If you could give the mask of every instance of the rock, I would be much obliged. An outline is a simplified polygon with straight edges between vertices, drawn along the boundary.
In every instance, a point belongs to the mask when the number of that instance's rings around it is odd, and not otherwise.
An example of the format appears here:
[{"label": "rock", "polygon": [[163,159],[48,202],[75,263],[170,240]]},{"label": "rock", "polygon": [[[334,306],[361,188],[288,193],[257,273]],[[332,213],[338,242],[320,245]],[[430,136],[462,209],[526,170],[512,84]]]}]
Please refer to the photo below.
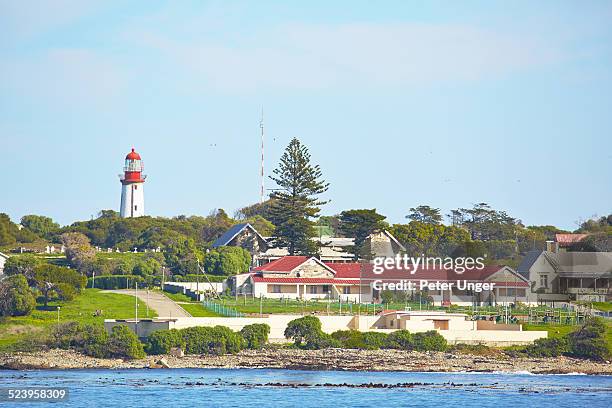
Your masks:
[{"label": "rock", "polygon": [[164,358],[160,358],[162,359],[157,360],[156,363],[157,364],[161,366],[163,368],[170,368],[166,359]]},{"label": "rock", "polygon": [[169,354],[174,357],[179,358],[183,358],[185,354],[184,355],[184,351],[180,348],[178,347],[174,347],[170,349]]}]

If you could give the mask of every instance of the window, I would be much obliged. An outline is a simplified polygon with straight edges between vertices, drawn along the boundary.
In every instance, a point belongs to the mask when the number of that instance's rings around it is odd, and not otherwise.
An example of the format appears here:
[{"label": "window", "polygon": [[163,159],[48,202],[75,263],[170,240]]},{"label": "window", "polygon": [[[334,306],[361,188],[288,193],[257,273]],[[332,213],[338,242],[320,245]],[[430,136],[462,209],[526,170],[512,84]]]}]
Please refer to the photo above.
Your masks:
[{"label": "window", "polygon": [[317,294],[317,286],[309,286],[309,293],[312,294]]},{"label": "window", "polygon": [[323,293],[327,293],[331,292],[330,287],[330,285],[323,285]]},{"label": "window", "polygon": [[350,286],[344,286],[343,289],[343,294],[349,294],[351,293],[351,289]]},{"label": "window", "polygon": [[134,190],[137,190],[137,187],[139,186],[135,185],[134,186]]},{"label": "window", "polygon": [[137,211],[138,210],[137,205],[134,205],[134,211]]},{"label": "window", "polygon": [[544,288],[548,288],[548,275],[540,275],[540,286]]},{"label": "window", "polygon": [[270,291],[268,292],[273,293],[281,293],[281,286],[279,285],[271,285]]}]

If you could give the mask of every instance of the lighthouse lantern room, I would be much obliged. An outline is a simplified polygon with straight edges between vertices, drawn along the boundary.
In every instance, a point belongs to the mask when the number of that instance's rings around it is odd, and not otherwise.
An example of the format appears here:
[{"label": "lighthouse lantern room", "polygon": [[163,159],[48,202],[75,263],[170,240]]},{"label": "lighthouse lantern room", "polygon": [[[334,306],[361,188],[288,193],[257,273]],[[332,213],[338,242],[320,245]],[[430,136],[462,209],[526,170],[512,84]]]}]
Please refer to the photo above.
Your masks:
[{"label": "lighthouse lantern room", "polygon": [[144,191],[143,187],[146,176],[142,174],[144,167],[140,155],[132,148],[131,152],[127,154],[125,160],[124,173],[119,176],[122,185],[120,215],[122,217],[139,217],[144,215]]}]

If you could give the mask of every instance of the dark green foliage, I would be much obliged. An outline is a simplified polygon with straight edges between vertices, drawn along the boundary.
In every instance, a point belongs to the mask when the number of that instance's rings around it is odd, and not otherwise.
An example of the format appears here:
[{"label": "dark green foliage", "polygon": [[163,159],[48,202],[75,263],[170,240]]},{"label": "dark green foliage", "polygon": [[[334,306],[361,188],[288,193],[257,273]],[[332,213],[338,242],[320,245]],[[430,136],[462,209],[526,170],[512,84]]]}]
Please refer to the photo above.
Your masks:
[{"label": "dark green foliage", "polygon": [[77,322],[68,322],[54,325],[45,343],[51,348],[72,349],[94,357],[103,358],[109,356],[108,342],[109,338],[107,333],[102,325],[93,324],[89,325],[84,325]]},{"label": "dark green foliage", "polygon": [[442,221],[442,217],[440,213],[440,209],[431,207],[427,205],[421,205],[416,207],[410,208],[410,213],[405,217],[413,221],[429,224],[440,224]]},{"label": "dark green foliage", "polygon": [[53,239],[55,233],[59,232],[60,225],[54,222],[50,217],[35,215],[26,215],[21,218],[21,225],[40,237],[50,240]]},{"label": "dark green foliage", "polygon": [[311,316],[305,316],[289,322],[284,332],[285,338],[293,340],[296,346],[300,347],[303,343],[307,342],[309,338],[312,338],[322,333],[322,326],[320,321],[317,317]]},{"label": "dark green foliage", "polygon": [[36,267],[42,264],[42,260],[34,255],[28,254],[23,254],[9,257],[6,262],[4,266],[4,274],[9,275],[15,275],[19,274],[24,275],[29,282],[33,281],[34,271]]},{"label": "dark green foliage", "polygon": [[127,325],[118,325],[114,326],[108,339],[108,353],[110,357],[130,359],[139,359],[145,357],[143,346],[134,332]]},{"label": "dark green foliage", "polygon": [[564,355],[600,361],[606,361],[612,358],[612,353],[606,341],[606,325],[600,318],[590,318],[577,330],[567,335],[561,337],[553,338],[538,339],[531,345],[527,346],[524,350],[529,356],[544,357],[553,357]]},{"label": "dark green foliage", "polygon": [[87,281],[87,287],[91,288],[93,283],[95,283],[95,288],[102,289],[127,289],[129,283],[129,288],[134,288],[135,283],[137,283],[139,288],[151,287],[160,279],[155,277],[149,276],[145,278],[141,276],[131,275],[106,275],[104,276],[95,276],[95,282],[93,278],[89,278]]},{"label": "dark green foliage", "polygon": [[210,250],[206,255],[204,259],[204,269],[207,273],[215,275],[221,275],[228,276],[248,272],[251,264],[251,255],[245,248],[228,246]]},{"label": "dark green foliage", "polygon": [[293,340],[296,347],[307,349],[318,349],[336,347],[340,347],[342,343],[330,335],[323,332],[320,320],[316,317],[312,316],[305,316],[300,318],[290,321],[285,330],[284,335],[287,338]]},{"label": "dark green foliage", "polygon": [[568,336],[571,347],[571,353],[573,356],[595,360],[604,361],[608,360],[612,357],[612,353],[607,344],[606,339],[606,326],[602,319],[596,318],[589,318],[582,327]]},{"label": "dark green foliage", "polygon": [[167,354],[172,348],[177,347],[184,350],[186,346],[185,340],[180,330],[173,329],[168,330],[159,330],[154,332],[147,338],[146,351],[149,354]]},{"label": "dark green foliage", "polygon": [[45,306],[47,306],[50,296],[54,293],[60,298],[70,299],[84,287],[86,283],[86,277],[81,275],[76,271],[71,269],[49,264],[43,264],[35,268],[33,280],[30,284],[35,286],[41,293],[44,299]]},{"label": "dark green foliage", "polygon": [[29,286],[26,278],[22,275],[14,275],[6,278],[0,282],[0,316],[24,316],[29,314],[34,309],[36,302],[35,298]]},{"label": "dark green foliage", "polygon": [[356,349],[361,349],[365,348],[364,339],[363,333],[357,330],[340,330],[330,334],[335,340],[339,341],[343,348]]},{"label": "dark green foliage", "polygon": [[383,348],[386,344],[388,335],[382,332],[363,332],[363,339],[364,347],[362,348],[374,350]]},{"label": "dark green foliage", "polygon": [[209,282],[207,281],[214,282],[221,282],[228,278],[225,276],[211,275],[207,274],[206,276],[203,274],[198,275],[196,274],[189,274],[184,276],[180,275],[174,275],[166,279],[166,281],[187,282]]},{"label": "dark green foliage", "polygon": [[445,351],[448,347],[447,340],[436,331],[432,330],[431,331],[415,333],[413,335],[413,349],[417,351]]},{"label": "dark green foliage", "polygon": [[355,261],[360,258],[367,259],[372,259],[371,248],[366,247],[366,241],[368,237],[374,233],[382,231],[389,226],[384,221],[386,217],[377,213],[375,209],[360,209],[358,210],[352,210],[344,211],[340,214],[339,223],[339,230],[343,236],[354,238],[354,245],[348,248],[348,251],[353,253]]},{"label": "dark green foliage", "polygon": [[187,354],[207,354],[220,355],[230,353],[236,353],[244,347],[244,340],[240,334],[233,331],[226,327],[221,326],[209,327],[200,327],[191,327],[180,330],[184,340]]},{"label": "dark green foliage", "polygon": [[310,155],[307,148],[294,138],[289,144],[280,160],[279,166],[274,171],[271,179],[275,181],[279,188],[271,194],[270,220],[275,226],[275,245],[279,247],[286,247],[290,255],[301,254],[309,255],[315,253],[317,249],[315,242],[311,238],[316,235],[312,219],[316,217],[320,210],[320,206],[326,203],[316,197],[328,190],[328,183],[322,180],[322,173],[318,165],[313,166],[310,162]]},{"label": "dark green foliage", "polygon": [[244,326],[240,332],[245,341],[247,348],[252,349],[259,349],[263,347],[268,341],[268,336],[270,332],[270,326],[266,324],[251,324],[251,325]]},{"label": "dark green foliage", "polygon": [[405,350],[411,350],[413,346],[413,336],[409,331],[405,330],[398,330],[393,332],[388,335],[386,341],[385,348]]},{"label": "dark green foliage", "polygon": [[567,335],[562,337],[554,338],[544,338],[535,340],[534,343],[526,347],[525,350],[528,355],[534,357],[555,357],[568,354],[571,350],[571,346]]},{"label": "dark green foliage", "polygon": [[28,243],[33,242],[39,237],[27,228],[19,229],[18,225],[11,221],[9,216],[4,213],[0,213],[0,246],[11,245],[17,243]]}]

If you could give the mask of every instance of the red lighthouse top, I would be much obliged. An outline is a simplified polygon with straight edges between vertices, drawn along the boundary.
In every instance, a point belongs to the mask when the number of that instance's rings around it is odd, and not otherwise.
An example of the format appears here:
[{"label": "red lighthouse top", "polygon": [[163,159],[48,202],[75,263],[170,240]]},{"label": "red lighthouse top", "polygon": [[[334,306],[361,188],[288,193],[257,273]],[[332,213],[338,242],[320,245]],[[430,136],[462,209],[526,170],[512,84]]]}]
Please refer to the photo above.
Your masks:
[{"label": "red lighthouse top", "polygon": [[124,174],[120,175],[120,179],[123,184],[138,183],[144,182],[146,176],[141,174],[144,169],[144,166],[140,155],[132,148],[131,152],[127,154],[125,159]]},{"label": "red lighthouse top", "polygon": [[132,148],[130,153],[127,154],[126,159],[127,160],[141,160],[141,159],[140,155],[137,152],[136,153],[134,148]]}]

